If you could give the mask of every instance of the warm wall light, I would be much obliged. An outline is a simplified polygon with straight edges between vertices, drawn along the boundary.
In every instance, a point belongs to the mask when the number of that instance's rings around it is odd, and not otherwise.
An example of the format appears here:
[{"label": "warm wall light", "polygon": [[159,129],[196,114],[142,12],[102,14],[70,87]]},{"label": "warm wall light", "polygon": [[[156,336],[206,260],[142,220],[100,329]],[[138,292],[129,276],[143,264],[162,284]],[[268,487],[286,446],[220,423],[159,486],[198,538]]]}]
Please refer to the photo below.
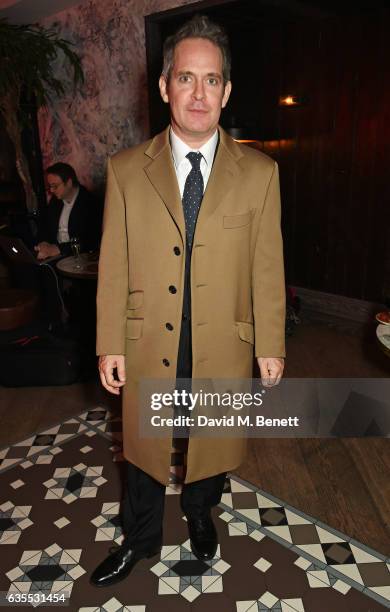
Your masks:
[{"label": "warm wall light", "polygon": [[279,97],[279,106],[289,107],[298,105],[302,102],[297,98],[299,97],[290,94],[288,95],[284,95]]},{"label": "warm wall light", "polygon": [[269,153],[271,155],[277,151],[282,149],[285,150],[293,149],[296,145],[295,140],[293,139],[267,140],[259,141],[261,140],[245,139],[233,139],[237,141],[236,142],[244,144],[261,151]]}]

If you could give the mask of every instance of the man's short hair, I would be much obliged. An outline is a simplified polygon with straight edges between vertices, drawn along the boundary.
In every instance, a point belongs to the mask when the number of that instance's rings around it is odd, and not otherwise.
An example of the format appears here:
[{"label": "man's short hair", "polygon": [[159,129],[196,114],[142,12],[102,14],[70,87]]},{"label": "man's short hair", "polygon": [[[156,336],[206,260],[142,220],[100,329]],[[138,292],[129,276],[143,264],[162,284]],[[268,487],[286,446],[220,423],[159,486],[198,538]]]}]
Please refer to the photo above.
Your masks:
[{"label": "man's short hair", "polygon": [[165,40],[163,50],[163,65],[162,74],[168,82],[173,66],[174,51],[177,45],[183,40],[189,38],[202,38],[208,40],[219,48],[222,54],[222,74],[225,85],[230,79],[231,65],[231,57],[228,37],[226,32],[223,27],[211,21],[207,16],[197,14],[188,21],[183,24],[176,32]]},{"label": "man's short hair", "polygon": [[46,169],[46,174],[53,174],[59,176],[65,184],[71,178],[73,186],[78,186],[79,182],[75,171],[73,167],[66,163],[61,162],[57,162]]}]

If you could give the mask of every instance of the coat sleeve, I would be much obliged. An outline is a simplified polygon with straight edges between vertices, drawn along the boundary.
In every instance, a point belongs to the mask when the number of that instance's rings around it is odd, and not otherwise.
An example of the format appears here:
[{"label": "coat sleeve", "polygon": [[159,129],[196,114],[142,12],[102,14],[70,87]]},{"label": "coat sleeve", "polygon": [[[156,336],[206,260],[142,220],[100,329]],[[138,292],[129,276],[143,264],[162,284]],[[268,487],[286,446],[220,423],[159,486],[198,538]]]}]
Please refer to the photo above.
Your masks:
[{"label": "coat sleeve", "polygon": [[128,294],[128,256],[126,222],[126,214],[124,197],[119,186],[111,160],[109,160],[107,171],[107,183],[103,219],[103,231],[99,261],[97,297],[97,336],[96,351],[97,355],[115,354],[125,354],[126,320],[126,314]]},{"label": "coat sleeve", "polygon": [[268,186],[262,211],[258,211],[260,217],[256,219],[254,228],[256,233],[252,271],[252,293],[255,334],[255,357],[285,357],[285,312],[286,308],[282,234],[281,233],[281,209],[278,167],[275,161],[271,178]]}]

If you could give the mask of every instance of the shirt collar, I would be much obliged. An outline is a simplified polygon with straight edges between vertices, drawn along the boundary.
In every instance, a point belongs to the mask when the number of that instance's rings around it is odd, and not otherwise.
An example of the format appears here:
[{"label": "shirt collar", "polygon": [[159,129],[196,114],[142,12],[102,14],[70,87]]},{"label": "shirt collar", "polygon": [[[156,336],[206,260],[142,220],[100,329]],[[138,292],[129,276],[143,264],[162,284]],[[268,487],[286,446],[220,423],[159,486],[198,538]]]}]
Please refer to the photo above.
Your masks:
[{"label": "shirt collar", "polygon": [[65,199],[63,200],[64,204],[69,205],[67,206],[72,206],[77,198],[79,194],[79,187],[77,187],[77,189],[73,198],[65,200]]},{"label": "shirt collar", "polygon": [[193,151],[200,152],[203,156],[208,166],[212,165],[218,141],[218,130],[216,129],[214,133],[207,142],[198,149],[193,149],[191,148],[175,134],[172,128],[170,128],[170,138],[172,154],[174,162],[176,168],[178,168],[189,152]]}]

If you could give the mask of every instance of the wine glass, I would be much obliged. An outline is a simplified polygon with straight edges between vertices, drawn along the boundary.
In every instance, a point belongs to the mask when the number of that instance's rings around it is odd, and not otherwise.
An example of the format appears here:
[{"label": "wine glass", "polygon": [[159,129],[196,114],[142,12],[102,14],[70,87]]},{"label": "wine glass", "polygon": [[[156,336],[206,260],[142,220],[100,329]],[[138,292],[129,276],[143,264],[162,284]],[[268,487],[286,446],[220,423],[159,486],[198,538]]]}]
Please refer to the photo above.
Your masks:
[{"label": "wine glass", "polygon": [[81,259],[80,252],[81,248],[80,245],[80,241],[78,237],[72,237],[70,240],[71,247],[72,253],[75,259],[75,267],[78,269],[82,268],[81,263]]}]

